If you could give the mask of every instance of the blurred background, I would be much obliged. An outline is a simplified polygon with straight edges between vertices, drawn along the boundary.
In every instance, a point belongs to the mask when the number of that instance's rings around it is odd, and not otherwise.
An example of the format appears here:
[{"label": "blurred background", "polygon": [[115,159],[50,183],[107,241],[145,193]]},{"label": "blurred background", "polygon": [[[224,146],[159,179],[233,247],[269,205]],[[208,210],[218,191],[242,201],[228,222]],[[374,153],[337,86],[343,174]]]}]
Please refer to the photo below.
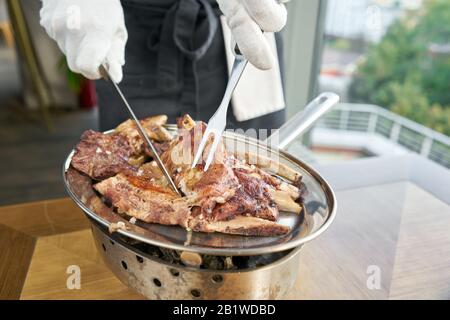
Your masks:
[{"label": "blurred background", "polygon": [[[289,115],[298,112],[321,91],[332,91],[341,95],[341,103],[327,115],[307,134],[288,148],[307,162],[321,164],[344,162],[362,158],[414,153],[445,168],[450,168],[450,0],[293,0],[288,4],[289,20],[284,32],[286,69],[286,96]],[[0,205],[56,198],[66,196],[61,179],[62,161],[85,129],[97,129],[97,110],[94,84],[68,70],[64,58],[39,24],[40,0],[0,0],[0,175]]]}]

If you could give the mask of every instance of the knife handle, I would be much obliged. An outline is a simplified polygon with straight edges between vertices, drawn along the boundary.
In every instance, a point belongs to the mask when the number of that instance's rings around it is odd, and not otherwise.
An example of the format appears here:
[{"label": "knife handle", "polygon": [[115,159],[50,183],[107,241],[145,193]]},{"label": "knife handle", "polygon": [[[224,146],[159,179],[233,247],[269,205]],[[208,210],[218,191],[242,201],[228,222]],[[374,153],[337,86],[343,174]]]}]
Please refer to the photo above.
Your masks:
[{"label": "knife handle", "polygon": [[107,69],[108,70],[109,68],[108,64],[109,63],[105,62],[100,65],[98,70],[101,76],[105,81],[109,81],[110,79],[108,75]]}]

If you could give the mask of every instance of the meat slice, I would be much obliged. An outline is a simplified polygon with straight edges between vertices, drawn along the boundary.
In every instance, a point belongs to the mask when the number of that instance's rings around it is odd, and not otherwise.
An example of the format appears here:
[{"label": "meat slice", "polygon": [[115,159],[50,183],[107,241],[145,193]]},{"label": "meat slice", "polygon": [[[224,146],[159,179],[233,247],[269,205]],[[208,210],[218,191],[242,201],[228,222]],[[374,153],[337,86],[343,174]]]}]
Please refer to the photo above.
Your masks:
[{"label": "meat slice", "polygon": [[94,179],[99,180],[113,176],[119,172],[126,171],[134,171],[136,168],[129,163],[131,157],[133,152],[127,140],[122,135],[109,135],[91,130],[87,130],[82,134],[81,141],[77,144],[71,163],[74,168]]},{"label": "meat slice", "polygon": [[261,218],[241,216],[237,216],[230,221],[218,221],[210,222],[200,218],[191,219],[189,224],[191,229],[198,232],[214,232],[250,236],[278,236],[286,234],[290,231],[289,227],[270,221]]},{"label": "meat slice", "polygon": [[276,221],[279,213],[276,204],[273,199],[271,193],[271,188],[265,181],[260,178],[253,176],[251,171],[240,168],[234,168],[233,171],[239,182],[239,187],[233,197],[226,202],[216,207],[213,213],[214,219],[217,221],[229,220],[238,215],[252,216],[272,221]]},{"label": "meat slice", "polygon": [[[159,115],[157,116],[149,117],[139,121],[142,127],[143,127],[150,139],[151,139],[157,143],[154,144],[158,145],[163,142],[170,141],[172,137],[168,131],[163,127],[167,122],[167,116],[163,115]],[[134,121],[130,119],[120,124],[115,130],[115,132],[124,136],[127,140],[133,150],[133,155],[140,155],[144,153],[145,149],[145,144],[143,140],[140,135],[136,125]]]},{"label": "meat slice", "polygon": [[120,173],[114,177],[102,181],[94,185],[94,188],[121,213],[125,213],[147,223],[156,223],[166,225],[178,225],[187,228],[190,215],[190,209],[186,200],[180,197],[170,188],[161,172],[154,162],[142,165],[137,172]]},{"label": "meat slice", "polygon": [[216,206],[213,212],[214,220],[219,221],[229,220],[238,215],[251,216],[272,221],[276,221],[279,215],[279,210],[296,213],[300,213],[302,207],[295,201],[300,198],[301,193],[298,188],[280,180],[253,165],[249,165],[232,157],[228,160],[232,169],[239,182],[239,187],[236,191],[235,195],[225,203]]},{"label": "meat slice", "polygon": [[[76,169],[86,174],[96,180],[100,180],[111,177],[120,172],[125,171],[134,170],[146,161],[147,157],[150,153],[145,150],[145,145],[136,127],[135,123],[131,120],[127,120],[118,126],[113,134],[105,134],[89,130],[84,132],[79,143],[75,149],[75,153],[72,159],[72,166]],[[162,115],[147,118],[140,121],[149,136],[154,142],[155,147],[159,153],[167,149],[168,144],[171,138],[170,134],[163,126],[167,121],[167,116]]]},{"label": "meat slice", "polygon": [[176,185],[186,196],[192,206],[200,207],[201,213],[207,215],[211,215],[213,210],[217,203],[224,203],[233,197],[238,186],[238,181],[230,166],[226,162],[227,154],[223,144],[219,145],[214,162],[210,167],[208,171],[204,172],[202,163],[191,169],[191,165],[194,155],[194,146],[199,144],[206,125],[201,122],[195,123],[188,115],[178,120],[179,132],[178,137],[171,143],[169,147],[161,156],[162,160],[171,174]]},{"label": "meat slice", "polygon": [[220,221],[205,217],[201,212],[200,207],[190,208],[188,198],[181,198],[171,190],[156,164],[152,162],[144,165],[135,173],[121,173],[113,177],[95,184],[94,188],[121,213],[125,213],[145,222],[167,225],[178,225],[194,231],[211,233],[216,232],[239,235],[252,236],[277,236],[286,234],[291,229],[275,222],[256,217],[237,215],[230,220]]},{"label": "meat slice", "polygon": [[197,206],[201,208],[201,212],[207,215],[210,215],[217,204],[224,203],[234,196],[235,193],[238,186],[238,182],[231,169],[223,164],[212,164],[207,172],[203,172],[203,170],[199,168],[190,169],[178,177],[179,186],[189,200],[192,206]]},{"label": "meat slice", "polygon": [[[250,184],[250,186],[246,189],[250,194],[255,194],[255,187],[263,188],[264,192],[262,197],[260,191],[258,196],[252,195],[252,197],[262,200],[259,210],[263,209],[263,211],[270,215],[271,211],[274,215],[272,219],[268,216],[260,215],[255,215],[257,216],[271,220],[276,219],[278,214],[270,210],[275,204],[278,210],[300,214],[302,209],[299,203],[302,199],[302,195],[304,194],[304,190],[299,189],[296,185],[289,184],[281,179],[269,174],[263,170],[253,165],[249,165],[245,162],[239,161],[235,158],[231,158],[233,170],[240,179],[243,186]],[[300,175],[298,179],[302,179]]]},{"label": "meat slice", "polygon": [[[288,227],[280,225],[275,222],[278,216],[278,209],[272,198],[270,185],[259,175],[255,176],[255,172],[247,168],[234,168],[235,160],[228,155],[224,144],[220,143],[216,152],[214,161],[207,172],[202,171],[205,163],[201,162],[192,169],[191,164],[197,146],[201,140],[206,127],[202,122],[195,123],[188,115],[177,120],[179,130],[177,139],[171,143],[167,151],[160,156],[173,177],[174,181],[187,198],[192,206],[192,217],[189,225],[192,230],[206,232],[217,232],[246,235],[275,235],[284,234],[289,231]],[[203,160],[209,152],[210,141],[205,148]]]}]

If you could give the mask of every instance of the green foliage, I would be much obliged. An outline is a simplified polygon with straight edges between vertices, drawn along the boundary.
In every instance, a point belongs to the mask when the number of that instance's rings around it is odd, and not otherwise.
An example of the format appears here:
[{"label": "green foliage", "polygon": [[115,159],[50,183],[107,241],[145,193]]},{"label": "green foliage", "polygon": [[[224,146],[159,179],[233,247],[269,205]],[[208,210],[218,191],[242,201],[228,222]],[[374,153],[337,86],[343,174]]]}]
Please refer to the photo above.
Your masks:
[{"label": "green foliage", "polygon": [[350,50],[352,47],[352,46],[349,40],[342,38],[337,38],[339,39],[334,39],[329,41],[329,46],[337,50],[341,50],[346,51]]},{"label": "green foliage", "polygon": [[352,101],[377,104],[448,135],[450,131],[450,53],[438,54],[429,50],[431,45],[445,46],[450,44],[450,0],[427,0],[424,5],[424,10],[414,15],[410,15],[394,23],[380,42],[370,47],[365,60],[359,65],[353,82],[350,88],[350,94]]},{"label": "green foliage", "polygon": [[421,17],[417,27],[418,31],[418,36],[422,38],[422,41],[427,39],[437,43],[445,43],[449,41],[450,37],[450,24],[448,23],[450,20],[450,2],[447,0],[428,0],[425,4],[425,14]]},{"label": "green foliage", "polygon": [[450,136],[450,107],[444,108],[438,104],[433,104],[431,105],[423,91],[423,90],[414,80],[406,80],[405,84],[392,83],[390,89],[393,95],[391,107],[391,111],[408,118],[416,122],[421,123],[426,126]]},{"label": "green foliage", "polygon": [[433,104],[430,109],[429,107],[427,119],[425,125],[437,131],[445,134],[450,137],[450,107],[444,108],[437,104]]},{"label": "green foliage", "polygon": [[427,114],[429,106],[428,98],[423,94],[422,89],[415,81],[411,80],[407,80],[404,84],[400,84],[395,82],[390,85],[390,90],[392,93],[392,97],[391,110],[396,113],[406,116],[412,120],[418,122],[422,122],[427,118]]}]

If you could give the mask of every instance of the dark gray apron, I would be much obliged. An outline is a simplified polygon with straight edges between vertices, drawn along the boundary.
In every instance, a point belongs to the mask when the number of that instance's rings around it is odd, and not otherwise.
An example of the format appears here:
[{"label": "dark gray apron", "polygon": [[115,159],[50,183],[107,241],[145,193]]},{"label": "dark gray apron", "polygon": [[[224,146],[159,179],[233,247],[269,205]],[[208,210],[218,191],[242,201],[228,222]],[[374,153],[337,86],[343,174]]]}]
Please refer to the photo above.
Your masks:
[{"label": "dark gray apron", "polygon": [[[126,63],[124,67],[124,78],[120,85],[125,95],[139,118],[159,114],[167,114],[170,122],[174,123],[176,118],[187,113],[197,120],[207,121],[219,106],[225,90],[227,79],[227,67],[223,37],[219,19],[220,13],[215,0],[122,0],[125,17],[125,21],[129,36],[126,48]],[[96,82],[98,98],[101,130],[111,129],[129,117],[110,84],[102,80]],[[252,128],[274,129],[282,125],[285,119],[285,110],[276,112],[244,122],[237,122],[230,107],[228,115],[228,127],[245,129]]]}]

